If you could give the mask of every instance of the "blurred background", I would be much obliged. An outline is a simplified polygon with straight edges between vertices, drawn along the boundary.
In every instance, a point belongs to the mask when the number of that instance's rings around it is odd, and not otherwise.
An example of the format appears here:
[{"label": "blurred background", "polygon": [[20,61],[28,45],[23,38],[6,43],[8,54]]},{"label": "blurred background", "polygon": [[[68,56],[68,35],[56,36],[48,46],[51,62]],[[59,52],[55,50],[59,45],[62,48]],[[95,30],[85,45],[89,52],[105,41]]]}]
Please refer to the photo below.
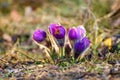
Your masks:
[{"label": "blurred background", "polygon": [[63,26],[67,28],[75,26],[76,27],[79,25],[84,25],[87,31],[87,35],[90,39],[92,41],[92,45],[96,47],[101,43],[102,39],[106,37],[109,37],[113,35],[118,34],[120,33],[120,0],[0,0],[0,54],[3,54],[10,49],[11,49],[18,39],[19,41],[19,47],[36,53],[37,52],[36,48],[32,43],[32,34],[35,29],[40,28],[46,31],[50,23],[54,23],[54,22],[62,24]]}]

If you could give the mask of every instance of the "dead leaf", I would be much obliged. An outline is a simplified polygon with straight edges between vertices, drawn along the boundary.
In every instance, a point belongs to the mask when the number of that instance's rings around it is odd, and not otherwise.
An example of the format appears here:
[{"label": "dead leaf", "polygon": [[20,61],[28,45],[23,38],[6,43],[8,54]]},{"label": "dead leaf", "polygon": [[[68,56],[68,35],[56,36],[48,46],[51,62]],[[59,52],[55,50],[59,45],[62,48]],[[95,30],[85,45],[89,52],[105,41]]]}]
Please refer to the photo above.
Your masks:
[{"label": "dead leaf", "polygon": [[21,16],[17,10],[12,10],[10,14],[12,20],[17,22],[21,21],[22,17],[21,19]]},{"label": "dead leaf", "polygon": [[12,39],[10,35],[5,33],[4,35],[3,33],[3,39],[9,42],[12,42]]},{"label": "dead leaf", "polygon": [[114,10],[116,10],[120,8],[120,0],[114,0],[113,5],[111,7],[112,12]]},{"label": "dead leaf", "polygon": [[9,19],[4,17],[5,18],[0,18],[0,23],[2,26],[0,26],[0,27],[5,26],[3,25],[9,24]]}]

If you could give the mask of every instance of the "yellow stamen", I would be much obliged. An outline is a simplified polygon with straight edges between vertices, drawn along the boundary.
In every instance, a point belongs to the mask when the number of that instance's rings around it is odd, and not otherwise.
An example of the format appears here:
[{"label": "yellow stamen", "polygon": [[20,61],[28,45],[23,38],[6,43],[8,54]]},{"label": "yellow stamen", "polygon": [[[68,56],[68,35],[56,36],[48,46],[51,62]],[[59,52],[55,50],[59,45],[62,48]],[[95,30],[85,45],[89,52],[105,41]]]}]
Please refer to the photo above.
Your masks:
[{"label": "yellow stamen", "polygon": [[59,34],[60,32],[60,30],[59,29],[55,29],[55,34]]}]

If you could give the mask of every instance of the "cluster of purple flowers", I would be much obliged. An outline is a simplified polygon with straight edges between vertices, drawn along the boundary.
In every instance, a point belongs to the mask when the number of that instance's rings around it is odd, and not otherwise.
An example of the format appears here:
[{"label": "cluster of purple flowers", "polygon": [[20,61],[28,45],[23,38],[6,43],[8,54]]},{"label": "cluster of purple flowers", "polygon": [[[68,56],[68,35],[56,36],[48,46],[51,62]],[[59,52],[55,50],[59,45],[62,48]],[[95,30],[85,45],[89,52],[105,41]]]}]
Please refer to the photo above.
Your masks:
[{"label": "cluster of purple flowers", "polygon": [[[74,42],[73,46],[72,46],[74,53],[74,57],[76,58],[84,51],[90,46],[90,41],[86,36],[86,31],[84,27],[83,26],[73,27],[68,29],[68,31],[61,25],[59,24],[53,23],[49,25],[49,31],[52,36],[58,41],[58,45],[61,47],[62,46],[64,46],[65,37],[68,36],[69,40]],[[33,38],[35,41],[39,43],[45,40],[47,36],[47,33],[44,31],[40,29],[37,29],[33,34]]]}]

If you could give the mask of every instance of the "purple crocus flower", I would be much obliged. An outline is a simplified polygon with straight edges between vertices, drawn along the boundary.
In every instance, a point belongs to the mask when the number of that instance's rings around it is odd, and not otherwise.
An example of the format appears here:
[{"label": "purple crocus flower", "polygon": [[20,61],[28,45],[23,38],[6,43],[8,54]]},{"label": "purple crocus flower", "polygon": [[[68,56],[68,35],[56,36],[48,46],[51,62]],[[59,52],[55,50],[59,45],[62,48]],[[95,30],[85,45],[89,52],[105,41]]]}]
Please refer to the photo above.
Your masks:
[{"label": "purple crocus flower", "polygon": [[70,28],[68,31],[68,36],[70,40],[75,40],[79,38],[79,34],[77,28],[73,27],[74,28]]},{"label": "purple crocus flower", "polygon": [[49,29],[50,33],[57,39],[63,39],[65,36],[65,32],[66,34],[65,28],[61,25],[53,23],[54,24],[50,24]]},{"label": "purple crocus flower", "polygon": [[49,29],[50,33],[56,38],[57,42],[57,43],[59,46],[63,46],[64,45],[65,35],[66,31],[64,27],[63,26],[58,24],[52,23],[51,25],[50,23]]},{"label": "purple crocus flower", "polygon": [[70,40],[81,40],[84,36],[85,38],[86,32],[86,31],[84,27],[83,26],[79,26],[76,28],[74,27],[69,29],[68,32],[68,36]]},{"label": "purple crocus flower", "polygon": [[46,36],[46,32],[42,30],[38,29],[34,31],[36,32],[33,33],[33,38],[35,41],[39,43],[43,41],[44,39],[45,41]]},{"label": "purple crocus flower", "polygon": [[79,36],[80,41],[82,38],[86,36],[86,31],[84,27],[85,26],[80,25],[82,26],[78,26],[77,28],[79,35],[78,33]]},{"label": "purple crocus flower", "polygon": [[74,55],[75,59],[78,58],[79,55],[83,53],[82,52],[90,46],[90,40],[88,38],[84,37],[83,39],[76,42],[74,46]]}]

